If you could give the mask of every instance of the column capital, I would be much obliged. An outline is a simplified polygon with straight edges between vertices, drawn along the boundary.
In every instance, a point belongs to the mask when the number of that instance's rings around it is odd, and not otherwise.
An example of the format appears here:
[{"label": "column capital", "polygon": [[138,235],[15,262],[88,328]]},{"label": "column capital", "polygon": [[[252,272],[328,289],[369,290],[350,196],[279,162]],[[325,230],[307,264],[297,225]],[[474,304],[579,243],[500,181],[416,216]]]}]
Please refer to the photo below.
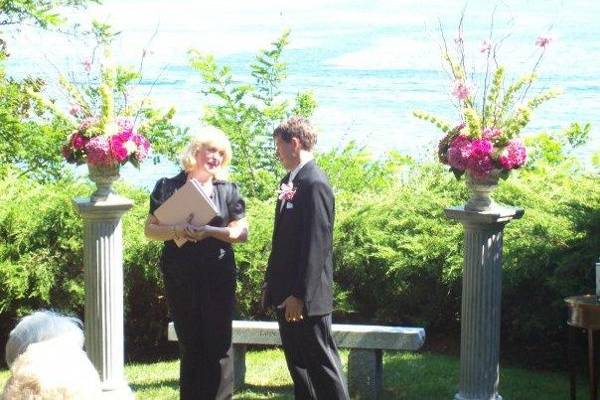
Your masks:
[{"label": "column capital", "polygon": [[116,195],[110,195],[106,200],[93,201],[89,198],[74,198],[73,203],[83,218],[90,220],[104,220],[108,219],[119,218],[126,212],[131,209],[133,205],[133,201],[127,198]]},{"label": "column capital", "polygon": [[444,211],[446,215],[449,219],[453,219],[466,225],[475,225],[500,224],[504,225],[514,219],[520,219],[524,214],[524,208],[496,205],[488,210],[478,211],[466,210],[464,206],[458,206],[446,208]]}]

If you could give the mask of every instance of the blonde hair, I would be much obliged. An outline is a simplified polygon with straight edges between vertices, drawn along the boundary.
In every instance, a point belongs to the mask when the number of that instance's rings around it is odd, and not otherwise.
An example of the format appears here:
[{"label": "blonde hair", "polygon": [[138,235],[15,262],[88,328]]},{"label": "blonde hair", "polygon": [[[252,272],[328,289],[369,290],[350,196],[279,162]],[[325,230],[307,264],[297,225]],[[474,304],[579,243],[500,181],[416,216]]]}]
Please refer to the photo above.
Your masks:
[{"label": "blonde hair", "polygon": [[183,169],[188,173],[196,167],[196,154],[203,146],[214,147],[223,152],[223,160],[219,169],[215,175],[215,179],[225,180],[228,176],[228,165],[230,164],[232,156],[232,151],[230,141],[224,132],[217,128],[211,126],[202,128],[201,132],[191,137],[189,142],[181,157],[180,162]]}]

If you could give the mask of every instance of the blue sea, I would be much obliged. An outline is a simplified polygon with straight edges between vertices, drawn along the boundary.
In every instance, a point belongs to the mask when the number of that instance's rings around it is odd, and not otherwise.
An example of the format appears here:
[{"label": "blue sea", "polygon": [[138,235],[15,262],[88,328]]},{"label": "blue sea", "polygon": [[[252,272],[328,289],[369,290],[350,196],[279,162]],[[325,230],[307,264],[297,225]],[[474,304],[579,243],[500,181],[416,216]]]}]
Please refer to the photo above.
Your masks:
[{"label": "blue sea", "polygon": [[[337,148],[352,140],[370,150],[375,157],[393,149],[420,159],[430,157],[441,135],[435,127],[412,116],[412,110],[427,110],[454,122],[459,118],[450,94],[452,84],[443,66],[439,48],[442,28],[450,47],[458,35],[459,16],[464,12],[462,36],[466,47],[466,63],[475,75],[485,71],[485,57],[480,51],[482,40],[501,41],[497,54],[498,63],[506,66],[511,80],[531,71],[541,53],[535,42],[540,35],[553,38],[536,70],[540,77],[529,92],[531,96],[551,87],[560,87],[564,93],[539,108],[523,134],[561,130],[576,121],[592,123],[590,143],[575,153],[587,164],[592,153],[600,149],[600,4],[597,0],[463,1],[441,0],[346,0],[286,2],[272,0],[224,1],[210,0],[196,2],[189,0],[107,0],[101,5],[78,11],[65,10],[70,21],[79,23],[83,30],[94,19],[109,22],[119,34],[114,47],[115,57],[119,63],[138,66],[143,52],[147,53],[142,66],[144,78],[137,94],[151,93],[158,105],[177,107],[176,123],[197,131],[205,102],[200,77],[189,67],[187,51],[191,49],[214,54],[220,64],[230,66],[237,81],[249,80],[249,66],[258,50],[266,47],[286,29],[291,29],[290,43],[283,56],[289,64],[289,73],[283,87],[283,95],[292,99],[299,90],[313,90],[319,105],[313,119],[320,131],[318,150]],[[18,78],[33,74],[44,77],[59,97],[55,84],[59,71],[76,77],[82,72],[81,62],[91,55],[92,45],[66,33],[50,33],[23,25],[8,38],[10,57],[8,73]],[[128,167],[122,175],[132,183],[149,188],[158,177],[172,174],[176,169],[174,165],[146,163],[140,173]]]}]

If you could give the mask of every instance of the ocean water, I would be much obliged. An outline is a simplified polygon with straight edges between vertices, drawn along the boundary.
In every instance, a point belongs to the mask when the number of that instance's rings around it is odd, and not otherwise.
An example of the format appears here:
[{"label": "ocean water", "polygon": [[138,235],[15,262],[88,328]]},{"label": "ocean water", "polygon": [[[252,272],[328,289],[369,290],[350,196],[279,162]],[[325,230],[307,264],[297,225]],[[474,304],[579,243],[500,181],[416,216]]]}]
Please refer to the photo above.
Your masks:
[{"label": "ocean water", "polygon": [[[313,119],[320,131],[318,150],[340,147],[352,139],[378,156],[391,149],[423,159],[431,156],[441,133],[432,125],[411,116],[414,110],[426,110],[455,122],[458,116],[450,94],[452,84],[443,68],[440,53],[440,25],[449,45],[453,45],[460,17],[464,9],[463,38],[466,48],[466,63],[476,74],[485,70],[484,57],[479,50],[483,40],[502,41],[497,54],[498,63],[506,65],[510,80],[532,70],[540,53],[534,42],[541,35],[553,37],[537,70],[540,77],[529,92],[531,96],[551,87],[560,87],[564,93],[539,108],[523,134],[564,129],[573,121],[592,123],[591,140],[576,154],[586,163],[600,145],[600,2],[592,0],[471,1],[431,0],[348,0],[285,2],[270,0],[236,2],[175,0],[171,1],[141,0],[106,0],[103,5],[80,11],[66,11],[70,19],[85,27],[93,18],[109,22],[121,33],[115,43],[115,58],[121,63],[138,66],[144,50],[148,55],[144,60],[141,93],[151,93],[159,105],[177,107],[177,124],[198,130],[205,100],[201,92],[201,79],[188,65],[187,51],[191,49],[214,54],[220,64],[231,65],[236,80],[249,80],[249,66],[258,49],[266,47],[286,29],[291,29],[290,43],[283,56],[289,64],[289,75],[283,87],[284,96],[292,99],[299,90],[313,90],[319,105]],[[91,54],[91,44],[71,35],[44,32],[24,25],[9,40],[9,74],[19,78],[33,73],[47,80],[52,91],[59,71],[78,77],[82,70],[81,62]],[[177,167],[166,163],[155,165],[146,162],[141,172],[127,167],[122,175],[133,183],[149,188],[158,177],[172,174]],[[483,83],[479,80],[474,89],[480,91]]]}]

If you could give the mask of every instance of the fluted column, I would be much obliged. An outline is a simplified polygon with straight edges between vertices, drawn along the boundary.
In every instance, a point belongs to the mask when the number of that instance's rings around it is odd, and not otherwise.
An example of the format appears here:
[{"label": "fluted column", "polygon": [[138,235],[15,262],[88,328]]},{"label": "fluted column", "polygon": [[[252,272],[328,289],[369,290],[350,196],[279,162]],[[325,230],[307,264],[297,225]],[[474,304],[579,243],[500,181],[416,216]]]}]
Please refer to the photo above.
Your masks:
[{"label": "fluted column", "polygon": [[99,373],[102,384],[104,399],[134,399],[133,395],[126,381],[124,373],[123,282],[123,245],[121,216],[134,205],[130,200],[119,196],[111,195],[107,199],[93,202],[88,199],[77,198],[74,202],[84,221],[84,260],[85,306],[84,327],[86,352]]},{"label": "fluted column", "polygon": [[462,223],[465,229],[464,246],[464,266],[462,286],[460,377],[459,392],[455,395],[454,400],[501,400],[502,398],[498,393],[502,272],[503,227],[511,220],[521,218],[524,213],[523,209],[503,207],[494,204],[490,209],[483,211],[470,211],[460,207],[449,208],[445,210],[447,216]]}]

